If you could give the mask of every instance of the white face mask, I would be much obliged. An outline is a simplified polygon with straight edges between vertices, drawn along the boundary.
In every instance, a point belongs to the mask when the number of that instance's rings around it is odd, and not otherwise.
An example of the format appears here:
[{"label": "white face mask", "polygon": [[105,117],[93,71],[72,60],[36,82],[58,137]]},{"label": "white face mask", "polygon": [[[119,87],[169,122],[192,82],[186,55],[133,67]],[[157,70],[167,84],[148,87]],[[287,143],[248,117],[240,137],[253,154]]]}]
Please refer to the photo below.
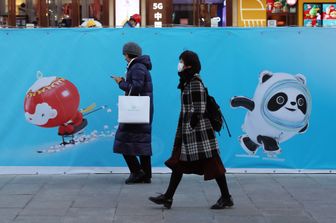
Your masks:
[{"label": "white face mask", "polygon": [[179,72],[183,71],[184,65],[183,63],[179,62],[178,65],[177,70],[178,68],[178,72]]}]

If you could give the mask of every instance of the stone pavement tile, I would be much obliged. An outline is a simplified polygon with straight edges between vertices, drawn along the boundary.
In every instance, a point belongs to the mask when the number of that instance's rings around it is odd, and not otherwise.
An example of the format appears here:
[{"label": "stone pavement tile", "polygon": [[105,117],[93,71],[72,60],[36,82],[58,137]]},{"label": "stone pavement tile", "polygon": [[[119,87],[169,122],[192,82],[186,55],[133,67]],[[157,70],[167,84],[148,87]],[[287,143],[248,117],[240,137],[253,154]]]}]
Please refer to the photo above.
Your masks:
[{"label": "stone pavement tile", "polygon": [[23,210],[20,208],[0,208],[0,219],[7,219],[11,220],[15,218],[19,213],[19,212]]},{"label": "stone pavement tile", "polygon": [[44,186],[44,188],[49,189],[81,189],[86,182],[88,177],[88,175],[84,174],[82,175],[58,175],[52,176],[52,177]]},{"label": "stone pavement tile", "polygon": [[68,174],[66,175],[53,175],[51,179],[48,182],[48,184],[71,184],[69,185],[76,184],[82,184],[88,181],[89,174]]},{"label": "stone pavement tile", "polygon": [[277,182],[273,179],[269,179],[268,181],[264,181],[260,180],[255,182],[251,182],[246,184],[240,184],[241,188],[245,190],[243,191],[250,192],[260,192],[265,191],[265,193],[268,192],[286,192],[286,191],[282,185]]},{"label": "stone pavement tile", "polygon": [[147,206],[152,204],[151,203],[148,199],[148,196],[137,196],[139,197],[128,198],[130,199],[124,198],[119,197],[118,204],[118,209],[119,207],[122,208],[126,207],[129,208],[134,208],[145,205]]},{"label": "stone pavement tile", "polygon": [[65,209],[70,208],[71,204],[72,206],[73,201],[67,200],[60,200],[48,201],[44,201],[36,200],[33,198],[28,204],[25,208],[48,208],[55,209],[60,208],[58,209],[67,208]]},{"label": "stone pavement tile", "polygon": [[321,217],[319,218],[315,218],[318,223],[335,223],[336,221],[336,217],[332,218],[325,217]]},{"label": "stone pavement tile", "polygon": [[68,183],[60,184],[55,183],[51,184],[44,184],[43,188],[45,189],[54,190],[52,189],[57,190],[61,190],[61,189],[65,190],[72,189],[77,190],[81,190],[83,188],[84,184],[78,183],[79,184],[73,183]]},{"label": "stone pavement tile", "polygon": [[107,208],[101,207],[99,208],[70,208],[65,218],[65,223],[112,223],[116,210],[115,208]]},{"label": "stone pavement tile", "polygon": [[246,194],[248,197],[254,204],[259,203],[265,203],[270,202],[271,204],[275,203],[275,205],[279,204],[280,206],[283,203],[295,203],[295,206],[300,205],[300,202],[292,196],[288,194],[276,194],[278,193],[272,194],[262,194],[258,193],[256,194]]},{"label": "stone pavement tile", "polygon": [[336,175],[334,174],[308,174],[308,176],[312,178],[314,180],[319,184],[325,187],[333,186],[336,185]]},{"label": "stone pavement tile", "polygon": [[167,188],[168,185],[164,185],[158,184],[156,185],[152,183],[153,184],[143,184],[125,185],[123,186],[121,191],[120,196],[125,196],[129,195],[130,196],[138,194],[152,194],[164,192]]},{"label": "stone pavement tile", "polygon": [[116,211],[116,216],[121,216],[125,215],[130,216],[148,216],[152,215],[154,216],[161,215],[163,207],[162,205],[158,205],[149,203],[151,201],[147,201],[143,202],[139,202],[138,204],[129,204],[129,206],[126,205],[128,204],[124,204],[124,205],[119,207],[119,204]]},{"label": "stone pavement tile", "polygon": [[63,194],[65,195],[59,194],[55,195],[49,194],[44,194],[46,193],[40,194],[39,193],[34,196],[34,201],[38,201],[42,202],[46,201],[50,202],[57,201],[74,201],[78,196],[78,194]]},{"label": "stone pavement tile", "polygon": [[0,223],[14,222],[12,221],[14,220],[16,216],[0,216]]},{"label": "stone pavement tile", "polygon": [[28,208],[24,208],[23,211],[21,211],[19,216],[38,216],[53,217],[57,216],[55,217],[65,216],[68,210],[68,207],[53,208],[35,207],[26,207]]},{"label": "stone pavement tile", "polygon": [[117,206],[117,196],[116,196],[112,194],[96,194],[86,195],[82,194],[84,195],[79,196],[75,199],[73,204],[72,207],[77,208],[83,208],[88,207],[97,208],[102,207],[109,208],[113,208]]},{"label": "stone pavement tile", "polygon": [[305,203],[304,206],[305,211],[309,212],[314,218],[336,218],[336,204],[319,204],[309,203]]},{"label": "stone pavement tile", "polygon": [[223,210],[211,210],[212,213],[219,214],[223,214],[227,216],[240,216],[242,217],[251,216],[249,217],[253,216],[255,217],[262,216],[262,212],[256,208],[252,205],[248,205],[244,203],[238,203],[236,202],[234,206],[230,208],[227,208]]},{"label": "stone pavement tile", "polygon": [[13,223],[13,220],[11,219],[9,219],[5,217],[6,218],[1,218],[0,221],[0,223]]},{"label": "stone pavement tile", "polygon": [[203,208],[192,208],[176,207],[172,207],[174,208],[168,210],[164,210],[163,216],[164,218],[164,223],[174,223],[178,222],[189,223],[216,223],[214,214],[209,211],[209,209]]},{"label": "stone pavement tile", "polygon": [[298,208],[282,209],[279,208],[275,209],[270,209],[260,210],[261,213],[265,216],[305,216],[310,217],[310,214],[307,212],[302,208]]},{"label": "stone pavement tile", "polygon": [[319,187],[319,185],[317,181],[310,177],[304,174],[294,174],[290,175],[286,174],[284,175],[280,174],[278,175],[274,175],[273,178],[281,185],[287,188],[295,188],[299,189],[306,188],[314,188]]},{"label": "stone pavement tile", "polygon": [[105,216],[92,216],[82,215],[84,216],[80,216],[74,217],[68,216],[64,217],[64,221],[61,223],[112,223],[113,221],[113,217]]},{"label": "stone pavement tile", "polygon": [[35,200],[39,200],[43,201],[45,200],[49,201],[58,200],[74,200],[78,195],[80,191],[80,189],[60,189],[56,188],[52,189],[42,188],[34,197]]},{"label": "stone pavement tile", "polygon": [[140,202],[141,204],[145,202],[145,203],[149,202],[148,199],[151,196],[158,196],[159,194],[153,191],[153,192],[149,190],[138,190],[134,189],[135,191],[127,193],[126,191],[122,191],[119,195],[118,197],[118,201],[119,205],[121,204],[125,204],[130,203],[128,204],[138,205]]},{"label": "stone pavement tile", "polygon": [[18,184],[44,184],[48,182],[52,179],[52,176],[50,175],[17,175],[11,182],[11,183]]},{"label": "stone pavement tile", "polygon": [[16,175],[1,175],[0,180],[0,187],[7,183],[11,182],[15,179]]},{"label": "stone pavement tile", "polygon": [[113,218],[115,214],[116,210],[116,208],[105,208],[99,207],[101,208],[70,208],[67,213],[66,216],[66,217],[70,217],[87,216],[99,218],[101,216],[105,216],[111,218]]},{"label": "stone pavement tile", "polygon": [[303,206],[299,203],[295,201],[291,201],[273,200],[253,200],[254,205],[259,209],[263,209],[263,210],[279,208],[280,209],[286,209],[299,208]]},{"label": "stone pavement tile", "polygon": [[121,190],[121,187],[119,183],[119,185],[104,183],[87,183],[81,188],[80,193],[81,194],[109,194],[107,193],[115,194],[119,194]]},{"label": "stone pavement tile", "polygon": [[321,188],[316,187],[314,188],[305,188],[293,190],[289,190],[293,197],[298,200],[305,203],[307,202],[314,201],[324,203],[335,203],[336,205],[336,194],[328,192],[328,190]]},{"label": "stone pavement tile", "polygon": [[87,184],[92,183],[112,184],[116,184],[117,185],[125,181],[125,180],[128,176],[128,174],[90,174],[88,177],[86,182]]},{"label": "stone pavement tile", "polygon": [[265,216],[266,223],[316,223],[318,222],[314,219],[310,217],[306,216]]},{"label": "stone pavement tile", "polygon": [[[215,222],[218,223],[266,223],[266,221],[264,217],[262,216],[227,216],[224,212],[222,215],[218,214],[215,215]],[[283,223],[285,223],[284,221]]]},{"label": "stone pavement tile", "polygon": [[273,183],[274,181],[272,174],[234,174],[235,179],[236,179],[238,183],[242,185],[253,184],[258,184],[267,182],[268,183]]},{"label": "stone pavement tile", "polygon": [[133,184],[127,185],[123,183],[122,189],[121,193],[124,194],[139,194],[139,192],[148,192],[156,190],[154,189],[159,189],[163,188],[165,189],[162,185],[148,184]]},{"label": "stone pavement tile", "polygon": [[124,215],[117,215],[113,221],[113,223],[163,223],[163,219],[162,214],[157,214],[159,215],[144,215],[140,216]]},{"label": "stone pavement tile", "polygon": [[28,184],[30,183],[22,184],[13,183],[9,183],[5,185],[0,189],[0,195],[7,194],[34,194],[38,191],[39,191],[42,186],[42,184]]},{"label": "stone pavement tile", "polygon": [[15,223],[62,223],[64,222],[63,217],[58,216],[19,216],[12,222]]},{"label": "stone pavement tile", "polygon": [[204,194],[195,192],[196,193],[192,193],[188,192],[190,193],[175,193],[173,200],[173,205],[177,207],[184,207],[188,208],[193,207],[202,207],[206,208],[209,207],[209,204]]},{"label": "stone pavement tile", "polygon": [[285,191],[281,190],[277,191],[275,190],[273,191],[269,190],[265,189],[267,190],[260,190],[253,193],[250,193],[245,191],[245,193],[250,199],[260,201],[274,200],[289,201],[295,201],[295,200],[291,194]]},{"label": "stone pavement tile", "polygon": [[0,208],[22,208],[32,199],[32,195],[1,195],[0,198]]},{"label": "stone pavement tile", "polygon": [[178,187],[176,191],[176,194],[187,194],[191,196],[199,195],[200,194],[205,194],[203,193],[204,189],[200,186],[198,184],[197,188],[195,185],[195,187],[191,187],[189,188],[185,186],[186,187]]}]

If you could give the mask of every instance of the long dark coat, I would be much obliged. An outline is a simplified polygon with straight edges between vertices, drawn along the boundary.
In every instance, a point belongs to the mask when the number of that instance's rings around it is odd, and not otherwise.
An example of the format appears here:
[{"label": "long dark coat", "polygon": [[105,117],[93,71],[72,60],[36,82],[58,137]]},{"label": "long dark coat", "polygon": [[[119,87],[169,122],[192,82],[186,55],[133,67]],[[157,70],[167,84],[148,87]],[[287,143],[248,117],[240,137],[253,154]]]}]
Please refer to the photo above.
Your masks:
[{"label": "long dark coat", "polygon": [[136,58],[130,63],[127,69],[126,80],[124,80],[119,83],[119,88],[124,91],[125,91],[125,95],[129,95],[129,91],[131,90],[131,96],[137,96],[137,95],[150,97],[150,124],[120,124],[116,133],[113,149],[114,153],[120,153],[126,155],[144,155],[148,156],[152,155],[151,136],[151,128],[153,117],[154,108],[153,103],[153,90],[152,79],[149,70],[151,70],[152,66],[149,56],[145,55]]},{"label": "long dark coat", "polygon": [[[181,110],[175,138],[174,146],[180,146],[181,150],[180,159],[182,161],[194,161],[211,158],[219,154],[219,148],[217,140],[209,119],[205,113],[206,107],[206,92],[204,87],[200,81],[200,77],[197,75],[185,86],[181,96]],[[191,124],[191,116],[197,116],[198,121],[196,126],[192,129]]]}]

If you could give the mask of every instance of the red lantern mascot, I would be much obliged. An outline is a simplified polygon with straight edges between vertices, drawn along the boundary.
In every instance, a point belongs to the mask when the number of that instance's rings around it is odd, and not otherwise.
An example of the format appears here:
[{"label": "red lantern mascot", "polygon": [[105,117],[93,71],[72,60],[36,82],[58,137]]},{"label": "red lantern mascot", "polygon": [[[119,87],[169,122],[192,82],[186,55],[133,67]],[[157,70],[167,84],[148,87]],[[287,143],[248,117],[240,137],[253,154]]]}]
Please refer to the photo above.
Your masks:
[{"label": "red lantern mascot", "polygon": [[44,77],[40,76],[36,82],[31,87],[28,91],[25,97],[24,104],[25,116],[27,121],[37,126],[49,128],[59,126],[58,134],[62,136],[72,136],[87,125],[86,119],[83,119],[83,114],[78,111],[80,96],[76,87],[69,81],[63,78],[52,76],[54,77]]}]

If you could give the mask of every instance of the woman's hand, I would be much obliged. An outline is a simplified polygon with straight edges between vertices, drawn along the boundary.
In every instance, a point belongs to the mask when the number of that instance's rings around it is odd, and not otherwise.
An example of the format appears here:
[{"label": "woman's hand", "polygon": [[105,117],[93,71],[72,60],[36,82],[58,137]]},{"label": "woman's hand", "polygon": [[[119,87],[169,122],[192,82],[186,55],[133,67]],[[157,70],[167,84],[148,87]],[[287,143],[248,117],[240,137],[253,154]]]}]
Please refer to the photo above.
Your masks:
[{"label": "woman's hand", "polygon": [[112,75],[111,78],[113,78],[118,85],[121,81],[123,81],[123,78],[121,77],[116,76]]}]

